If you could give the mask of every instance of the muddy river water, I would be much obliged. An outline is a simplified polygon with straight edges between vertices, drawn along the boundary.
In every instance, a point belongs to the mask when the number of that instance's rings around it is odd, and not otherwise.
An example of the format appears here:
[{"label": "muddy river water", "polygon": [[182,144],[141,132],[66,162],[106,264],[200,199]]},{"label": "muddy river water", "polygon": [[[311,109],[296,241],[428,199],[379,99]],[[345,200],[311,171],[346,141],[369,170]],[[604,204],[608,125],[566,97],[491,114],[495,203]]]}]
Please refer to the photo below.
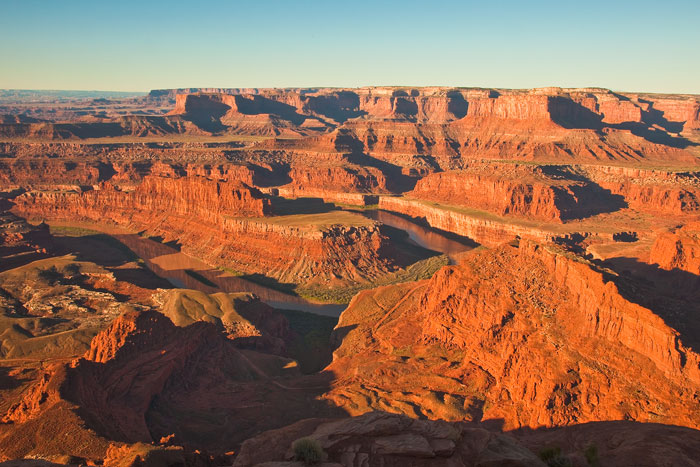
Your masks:
[{"label": "muddy river water", "polygon": [[[157,275],[167,280],[176,287],[193,289],[208,293],[225,292],[248,292],[256,294],[263,301],[276,308],[305,311],[317,314],[337,317],[347,306],[343,304],[317,303],[264,286],[237,276],[228,272],[213,268],[207,264],[180,251],[175,247],[132,233],[125,233],[119,229],[92,225],[90,228],[101,231],[115,238],[132,250]],[[395,228],[405,231],[411,241],[420,246],[449,256],[473,248],[468,244],[448,238],[435,230],[422,226],[395,214],[379,210],[362,212],[366,216]],[[216,286],[209,285],[196,276]]]}]

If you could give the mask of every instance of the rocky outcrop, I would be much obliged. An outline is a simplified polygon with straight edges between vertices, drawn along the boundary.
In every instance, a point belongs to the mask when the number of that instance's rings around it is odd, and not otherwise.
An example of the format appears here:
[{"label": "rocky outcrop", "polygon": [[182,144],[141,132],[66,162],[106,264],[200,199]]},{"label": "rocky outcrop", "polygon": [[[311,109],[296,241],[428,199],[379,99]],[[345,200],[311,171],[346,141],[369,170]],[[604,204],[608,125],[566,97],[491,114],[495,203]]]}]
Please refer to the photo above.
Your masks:
[{"label": "rocky outcrop", "polygon": [[700,175],[696,172],[675,172],[646,169],[618,167],[590,166],[583,168],[589,178],[614,194],[622,196],[629,207],[644,212],[678,215],[689,214],[694,214],[700,211]]},{"label": "rocky outcrop", "polygon": [[283,186],[287,189],[301,192],[308,190],[321,189],[331,191],[361,193],[381,193],[387,191],[387,183],[386,176],[380,170],[370,167],[319,167],[298,166],[292,167],[288,175],[292,180],[290,184]]},{"label": "rocky outcrop", "polygon": [[682,227],[670,232],[663,232],[658,235],[653,245],[650,255],[650,263],[657,264],[662,268],[668,270],[676,270],[685,271],[696,275],[700,275],[700,222],[692,222]]},{"label": "rocky outcrop", "polygon": [[7,211],[2,211],[4,200],[0,198],[0,259],[2,263],[0,267],[0,272],[43,257],[52,246],[52,242],[48,227],[45,223],[38,226],[31,225],[21,218]]},{"label": "rocky outcrop", "polygon": [[[102,461],[111,442],[150,443],[173,433],[180,439],[202,446],[215,446],[223,452],[230,450],[240,437],[269,423],[260,419],[260,407],[251,404],[259,396],[260,382],[266,377],[258,365],[262,360],[267,371],[281,371],[294,372],[289,360],[269,355],[261,356],[254,352],[242,353],[236,349],[234,341],[226,338],[211,324],[198,322],[186,327],[177,327],[159,312],[127,312],[94,338],[85,356],[69,365],[59,364],[49,367],[41,378],[25,393],[24,398],[7,412],[4,421],[13,425],[0,427],[0,451],[5,458],[17,458],[29,455],[70,455],[93,461]],[[224,429],[211,425],[202,432],[201,419],[212,412],[231,418]],[[189,417],[179,415],[185,407]],[[236,397],[231,398],[231,388],[235,388]],[[250,407],[254,407],[256,417],[251,416]],[[50,432],[52,436],[36,435]],[[276,405],[273,400],[268,407]]]},{"label": "rocky outcrop", "polygon": [[158,310],[166,316],[177,326],[184,327],[200,321],[212,323],[220,329],[241,348],[249,348],[279,355],[286,355],[286,347],[294,337],[286,318],[251,294],[244,293],[232,294],[223,293],[209,294],[193,290],[181,289],[161,290],[152,297]]},{"label": "rocky outcrop", "polygon": [[531,166],[491,163],[493,164],[471,164],[464,170],[431,174],[419,180],[413,190],[409,193],[411,197],[488,211],[501,216],[507,215],[556,222],[585,217],[598,213],[616,209],[620,204],[608,193],[595,184],[584,179],[565,168],[549,166]]},{"label": "rocky outcrop", "polygon": [[316,420],[316,430],[306,435],[314,420],[310,420],[288,427],[259,435],[245,442],[234,463],[234,467],[249,467],[267,462],[289,460],[294,460],[294,452],[288,438],[297,437],[316,441],[326,455],[326,462],[344,466],[366,465],[401,466],[449,466],[453,465],[470,466],[504,465],[513,466],[545,466],[543,462],[529,450],[509,436],[493,433],[480,428],[429,420],[417,420],[394,414],[376,412],[337,421]]},{"label": "rocky outcrop", "polygon": [[[585,262],[534,243],[520,241],[519,247],[505,246],[469,255],[461,266],[444,268],[428,281],[361,292],[342,315],[336,330],[342,341],[328,370],[337,372],[338,380],[327,397],[353,414],[381,410],[447,420],[503,420],[506,428],[566,425],[590,421],[624,419],[665,422],[697,428],[700,421],[692,407],[698,407],[697,392],[700,385],[700,356],[684,344],[684,338],[653,311],[632,301],[642,290],[620,288],[610,277]],[[677,319],[691,320],[691,312]]]},{"label": "rocky outcrop", "polygon": [[377,204],[379,197],[375,195],[371,195],[360,193],[345,192],[325,189],[309,188],[304,187],[298,188],[285,186],[273,190],[273,193],[278,196],[291,199],[302,198],[317,198],[322,200],[327,203],[334,203],[343,205],[358,206],[368,206]]}]

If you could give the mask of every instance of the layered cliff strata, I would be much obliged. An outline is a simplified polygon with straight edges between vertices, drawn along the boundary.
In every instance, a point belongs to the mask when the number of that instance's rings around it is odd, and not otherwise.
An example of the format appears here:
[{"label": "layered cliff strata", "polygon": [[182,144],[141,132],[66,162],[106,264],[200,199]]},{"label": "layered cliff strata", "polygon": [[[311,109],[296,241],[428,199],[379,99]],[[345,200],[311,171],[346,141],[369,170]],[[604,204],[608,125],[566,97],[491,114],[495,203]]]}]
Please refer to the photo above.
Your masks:
[{"label": "layered cliff strata", "polygon": [[184,177],[178,178],[147,176],[134,190],[126,191],[105,183],[97,190],[81,191],[27,192],[14,199],[15,210],[31,218],[76,221],[84,220],[101,223],[111,223],[159,236],[166,241],[175,241],[182,245],[182,250],[213,265],[225,267],[242,273],[263,275],[284,283],[327,286],[331,287],[366,283],[401,266],[397,254],[379,225],[359,215],[345,212],[266,217],[271,213],[271,202],[257,190],[242,183],[212,180],[202,177]]},{"label": "layered cliff strata", "polygon": [[335,147],[334,152],[360,151],[402,167],[424,170],[438,166],[444,170],[459,168],[461,161],[477,158],[564,161],[662,162],[666,164],[698,164],[696,147],[700,125],[700,102],[696,96],[669,96],[614,93],[604,89],[572,89],[550,88],[528,90],[372,87],[353,89],[236,89],[175,95],[175,107],[168,116],[104,116],[89,122],[13,122],[0,124],[0,136],[15,139],[81,139],[93,137],[129,136],[135,138],[154,135],[246,135],[256,140],[280,136],[264,145],[272,150],[282,150],[289,145],[290,138],[303,140],[295,146],[317,151],[327,145],[326,136],[340,130],[348,134],[341,148]]},{"label": "layered cliff strata", "polygon": [[623,197],[628,207],[644,212],[676,215],[695,214],[700,210],[700,174],[695,171],[669,171],[635,168],[595,166],[584,166],[583,171],[592,180],[612,193]]},{"label": "layered cliff strata", "polygon": [[[502,420],[505,428],[567,425],[589,421],[626,419],[677,424],[692,427],[699,427],[700,356],[685,343],[688,339],[672,328],[655,311],[633,302],[642,289],[619,285],[608,275],[585,262],[531,242],[520,242],[520,246],[504,246],[470,255],[460,266],[444,268],[429,281],[381,288],[360,293],[341,316],[336,330],[339,347],[329,368],[338,378],[327,397],[353,414],[379,410],[443,420]],[[689,309],[669,322],[692,319]]]},{"label": "layered cliff strata", "polygon": [[[180,177],[197,176],[217,180],[237,180],[252,186],[255,178],[265,174],[269,169],[250,164],[220,163],[208,163],[160,161],[157,157],[151,160],[145,159],[127,162],[101,157],[101,153],[92,153],[84,147],[79,146],[66,154],[56,157],[41,157],[37,156],[12,158],[0,161],[0,184],[6,189],[10,187],[33,188],[46,188],[83,186],[88,187],[104,182],[124,184],[140,182],[149,175],[165,177]],[[45,146],[39,146],[39,153]]]},{"label": "layered cliff strata", "polygon": [[423,200],[399,197],[381,196],[378,205],[380,209],[406,215],[416,220],[426,222],[430,227],[462,236],[487,246],[495,246],[518,237],[531,239],[545,242],[552,241],[560,236],[557,232],[532,222],[521,220],[514,221],[491,214],[485,211],[442,205],[436,206]]},{"label": "layered cliff strata", "polygon": [[669,232],[663,232],[658,235],[653,245],[650,255],[650,262],[658,265],[662,268],[668,270],[676,270],[685,271],[700,276],[700,222],[692,222],[682,227]]},{"label": "layered cliff strata", "polygon": [[416,198],[489,211],[501,216],[507,215],[554,222],[559,222],[617,209],[621,206],[621,202],[605,190],[566,167],[548,166],[529,166],[513,164],[485,163],[475,163],[460,171],[434,173],[419,180],[409,196]]}]

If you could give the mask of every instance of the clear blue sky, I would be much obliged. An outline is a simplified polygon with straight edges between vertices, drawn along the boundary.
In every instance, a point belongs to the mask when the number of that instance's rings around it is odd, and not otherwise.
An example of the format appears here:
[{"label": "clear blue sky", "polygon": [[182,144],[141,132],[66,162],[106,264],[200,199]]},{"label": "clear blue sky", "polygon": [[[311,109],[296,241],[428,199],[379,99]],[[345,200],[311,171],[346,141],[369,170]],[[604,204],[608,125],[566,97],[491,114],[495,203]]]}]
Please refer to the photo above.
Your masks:
[{"label": "clear blue sky", "polygon": [[575,87],[598,86],[617,90],[700,93],[700,0],[546,1],[383,1],[347,0],[343,1],[265,0],[250,1],[48,0],[0,0],[0,88],[146,91],[153,88],[190,87],[285,87],[292,86],[441,85],[520,88],[551,86]]}]

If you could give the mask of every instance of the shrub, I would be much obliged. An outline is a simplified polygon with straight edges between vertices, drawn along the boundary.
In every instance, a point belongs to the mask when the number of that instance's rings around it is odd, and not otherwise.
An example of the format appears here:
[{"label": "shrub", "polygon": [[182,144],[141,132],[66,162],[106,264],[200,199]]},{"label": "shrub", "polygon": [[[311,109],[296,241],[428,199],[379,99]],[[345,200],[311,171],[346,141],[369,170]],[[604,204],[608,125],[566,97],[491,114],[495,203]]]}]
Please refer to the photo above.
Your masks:
[{"label": "shrub", "polygon": [[584,451],[584,455],[589,465],[593,467],[599,467],[600,463],[597,446],[595,444],[591,444],[586,447]]},{"label": "shrub", "polygon": [[546,463],[550,467],[571,467],[572,463],[569,458],[561,454],[561,448],[557,447],[551,447],[549,448],[545,448],[540,451],[539,454],[540,459]]},{"label": "shrub", "polygon": [[315,464],[323,461],[323,460],[325,454],[319,442],[316,440],[309,438],[302,438],[295,441],[292,446],[295,456],[295,460],[304,462],[307,465]]}]

